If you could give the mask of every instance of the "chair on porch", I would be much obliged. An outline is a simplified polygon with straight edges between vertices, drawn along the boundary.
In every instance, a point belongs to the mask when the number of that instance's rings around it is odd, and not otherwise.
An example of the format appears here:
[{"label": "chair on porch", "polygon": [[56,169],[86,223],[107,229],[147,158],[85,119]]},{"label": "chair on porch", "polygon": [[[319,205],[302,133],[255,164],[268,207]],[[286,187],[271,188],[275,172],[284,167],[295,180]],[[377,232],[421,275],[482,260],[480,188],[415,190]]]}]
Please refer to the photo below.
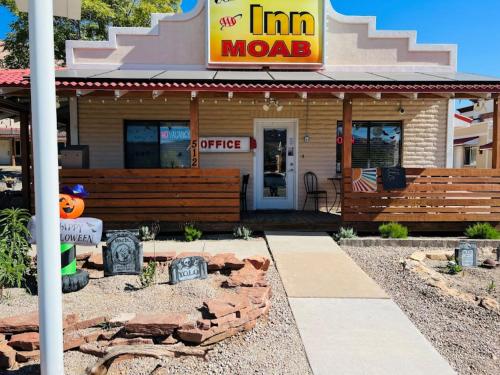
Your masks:
[{"label": "chair on porch", "polygon": [[242,211],[246,212],[248,211],[247,206],[247,189],[249,181],[250,176],[251,175],[247,174],[242,176],[242,182],[240,194],[240,206]]},{"label": "chair on porch", "polygon": [[303,207],[304,212],[309,197],[312,197],[314,199],[315,207],[315,211],[319,211],[319,200],[324,197],[325,201],[325,206],[328,207],[328,203],[327,192],[326,190],[318,190],[318,181],[317,177],[315,173],[309,171],[304,174],[304,181],[306,193],[306,196]]}]

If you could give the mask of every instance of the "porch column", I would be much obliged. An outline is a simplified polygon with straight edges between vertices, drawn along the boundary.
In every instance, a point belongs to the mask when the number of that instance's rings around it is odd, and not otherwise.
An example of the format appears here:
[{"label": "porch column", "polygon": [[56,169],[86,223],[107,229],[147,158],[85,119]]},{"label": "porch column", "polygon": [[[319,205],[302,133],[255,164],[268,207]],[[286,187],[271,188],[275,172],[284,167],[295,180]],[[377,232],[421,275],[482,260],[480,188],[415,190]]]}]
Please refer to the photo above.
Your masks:
[{"label": "porch column", "polygon": [[499,94],[494,95],[493,104],[494,109],[493,118],[493,134],[492,155],[492,169],[500,169],[500,103]]},{"label": "porch column", "polygon": [[23,201],[24,207],[31,211],[31,168],[30,170],[31,162],[31,150],[29,130],[29,112],[20,112],[20,130],[21,152],[22,181],[22,191]]},{"label": "porch column", "polygon": [[191,99],[190,106],[190,122],[191,144],[191,168],[199,168],[200,164],[199,155],[199,102],[197,97]]},{"label": "porch column", "polygon": [[352,134],[353,112],[352,99],[350,96],[346,95],[343,102],[343,132],[342,155],[342,174],[343,178],[342,183],[342,198],[341,202],[342,216],[343,217],[345,201],[344,196],[346,192],[346,175],[345,170],[352,168]]},{"label": "porch column", "polygon": [[16,143],[15,138],[14,136],[11,140],[11,165],[15,167],[16,165],[16,158],[15,145]]}]

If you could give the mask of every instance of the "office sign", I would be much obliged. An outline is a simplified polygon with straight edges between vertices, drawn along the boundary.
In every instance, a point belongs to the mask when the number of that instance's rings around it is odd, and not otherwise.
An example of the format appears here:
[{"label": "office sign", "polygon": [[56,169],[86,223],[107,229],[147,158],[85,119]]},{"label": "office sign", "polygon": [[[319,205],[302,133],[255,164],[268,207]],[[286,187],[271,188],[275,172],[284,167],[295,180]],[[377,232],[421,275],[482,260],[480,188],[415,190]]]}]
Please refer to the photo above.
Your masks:
[{"label": "office sign", "polygon": [[324,0],[208,0],[208,43],[209,47],[208,60],[208,65],[245,65],[260,66],[281,65],[279,66],[294,65],[315,68],[319,68],[323,63],[324,18],[325,10]]},{"label": "office sign", "polygon": [[250,137],[202,137],[200,140],[200,152],[205,153],[231,153],[246,152],[250,152],[251,148],[251,141]]}]

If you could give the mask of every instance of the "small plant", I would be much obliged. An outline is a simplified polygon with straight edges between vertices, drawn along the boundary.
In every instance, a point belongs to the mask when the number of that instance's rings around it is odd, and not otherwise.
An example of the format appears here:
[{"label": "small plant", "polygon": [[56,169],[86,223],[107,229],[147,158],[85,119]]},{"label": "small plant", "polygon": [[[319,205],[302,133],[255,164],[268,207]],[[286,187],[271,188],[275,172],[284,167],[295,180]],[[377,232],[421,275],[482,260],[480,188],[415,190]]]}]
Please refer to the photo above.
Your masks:
[{"label": "small plant", "polygon": [[356,232],[353,228],[347,227],[349,228],[340,227],[339,232],[333,235],[335,241],[338,242],[343,239],[351,239],[356,238],[358,237]]},{"label": "small plant", "polygon": [[251,237],[252,235],[252,231],[251,229],[241,225],[236,227],[235,227],[233,231],[233,237],[239,239],[243,239],[248,241]]},{"label": "small plant", "polygon": [[149,262],[143,269],[143,270],[139,276],[139,279],[141,286],[142,289],[149,287],[154,284],[157,266],[157,262]]},{"label": "small plant", "polygon": [[496,291],[496,284],[494,280],[490,280],[492,281],[487,285],[486,289],[487,293],[491,295],[492,294]]},{"label": "small plant", "polygon": [[30,235],[26,225],[30,219],[30,215],[28,211],[23,209],[5,209],[0,212],[0,288],[3,292],[3,287],[21,287],[29,270],[31,259],[29,255],[30,246],[28,240]]},{"label": "small plant", "polygon": [[487,223],[476,223],[466,228],[465,234],[468,238],[473,239],[500,239],[500,232],[495,229],[491,224]]},{"label": "small plant", "polygon": [[203,234],[201,230],[197,229],[194,225],[195,224],[186,224],[184,227],[184,232],[185,240],[188,242],[192,242],[201,239],[201,238]]},{"label": "small plant", "polygon": [[398,223],[392,222],[380,225],[378,229],[382,237],[382,238],[405,239],[408,237],[408,228]]},{"label": "small plant", "polygon": [[451,275],[455,275],[463,271],[463,267],[459,265],[454,261],[449,261],[447,264],[447,269],[449,274]]}]

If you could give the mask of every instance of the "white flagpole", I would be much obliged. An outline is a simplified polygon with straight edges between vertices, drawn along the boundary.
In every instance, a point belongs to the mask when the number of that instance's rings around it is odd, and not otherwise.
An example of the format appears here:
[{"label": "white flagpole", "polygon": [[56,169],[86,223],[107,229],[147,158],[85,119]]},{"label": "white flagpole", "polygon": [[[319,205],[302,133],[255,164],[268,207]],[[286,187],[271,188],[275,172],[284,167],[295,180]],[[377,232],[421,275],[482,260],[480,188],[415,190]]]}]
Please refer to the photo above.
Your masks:
[{"label": "white flagpole", "polygon": [[38,281],[41,364],[41,375],[64,375],[61,274],[59,211],[58,198],[59,187],[57,137],[57,117],[56,108],[53,17],[53,0],[29,0],[29,28],[31,83],[32,128],[35,194],[36,201]]}]

